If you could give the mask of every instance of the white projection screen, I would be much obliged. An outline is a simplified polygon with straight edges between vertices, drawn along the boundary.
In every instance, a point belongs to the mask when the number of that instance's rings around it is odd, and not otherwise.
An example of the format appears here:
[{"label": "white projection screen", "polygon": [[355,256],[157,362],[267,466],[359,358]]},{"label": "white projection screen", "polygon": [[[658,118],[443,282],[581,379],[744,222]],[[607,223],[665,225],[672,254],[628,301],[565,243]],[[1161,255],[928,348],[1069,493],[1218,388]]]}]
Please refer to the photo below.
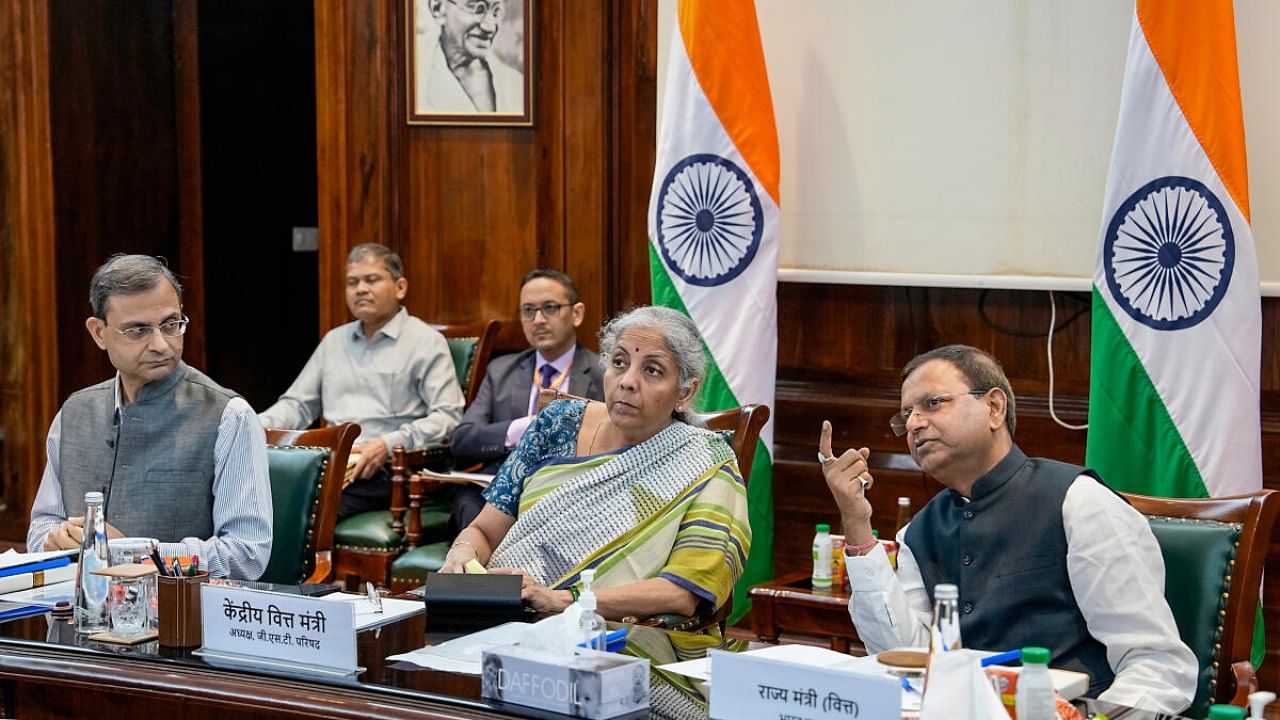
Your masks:
[{"label": "white projection screen", "polygon": [[[756,0],[778,126],[782,168],[780,280],[801,282],[1087,290],[1091,282],[1134,3],[1121,0],[974,0],[903,2],[876,0]],[[1249,160],[1252,221],[1264,294],[1280,296],[1280,81],[1280,1],[1238,0],[1235,4],[1239,63]],[[667,53],[675,21],[675,0],[659,0],[659,104],[663,99]]]}]

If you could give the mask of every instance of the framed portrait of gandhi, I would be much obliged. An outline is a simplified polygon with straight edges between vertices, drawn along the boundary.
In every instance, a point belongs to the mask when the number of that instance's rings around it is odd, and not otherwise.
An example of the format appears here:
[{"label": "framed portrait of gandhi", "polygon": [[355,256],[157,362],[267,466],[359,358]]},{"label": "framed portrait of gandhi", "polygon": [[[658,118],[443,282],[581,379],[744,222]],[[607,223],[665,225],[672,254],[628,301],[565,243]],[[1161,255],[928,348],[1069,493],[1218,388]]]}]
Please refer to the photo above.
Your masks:
[{"label": "framed portrait of gandhi", "polygon": [[532,20],[535,0],[406,0],[407,110],[410,125],[463,125],[532,126],[533,111]]}]

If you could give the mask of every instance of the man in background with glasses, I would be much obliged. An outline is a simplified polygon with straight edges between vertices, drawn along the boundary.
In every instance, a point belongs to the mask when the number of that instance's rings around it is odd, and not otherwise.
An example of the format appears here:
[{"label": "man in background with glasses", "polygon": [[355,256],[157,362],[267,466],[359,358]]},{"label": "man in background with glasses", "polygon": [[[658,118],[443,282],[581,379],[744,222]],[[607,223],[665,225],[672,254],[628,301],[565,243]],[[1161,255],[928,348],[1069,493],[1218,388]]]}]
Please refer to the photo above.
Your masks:
[{"label": "man in background with glasses", "polygon": [[522,73],[503,62],[494,51],[494,43],[502,26],[507,5],[501,0],[425,0],[431,16],[439,27],[439,40],[425,46],[427,67],[424,72],[420,66],[417,75],[425,85],[419,91],[423,110],[435,113],[523,113],[524,79]]},{"label": "man in background with glasses", "polygon": [[328,331],[296,380],[273,406],[258,415],[264,428],[303,429],[322,417],[331,423],[358,422],[362,431],[351,454],[358,456],[351,474],[354,479],[342,492],[338,518],[390,508],[391,484],[387,462],[396,444],[412,450],[444,442],[461,417],[464,401],[447,341],[439,332],[412,314],[401,304],[408,291],[402,259],[383,244],[363,243],[348,252],[344,296],[355,320]]},{"label": "man in background with glasses", "polygon": [[1197,690],[1197,660],[1181,639],[1164,594],[1164,562],[1146,519],[1106,486],[1091,469],[1025,455],[1013,441],[1016,423],[1014,394],[998,361],[976,347],[949,345],[917,356],[902,370],[901,410],[889,420],[894,434],[906,437],[909,451],[919,467],[945,487],[900,531],[897,575],[871,532],[871,507],[865,495],[875,485],[866,462],[870,451],[851,449],[834,458],[830,423],[824,421],[818,446],[822,471],[839,507],[846,536],[846,564],[851,585],[850,615],[870,653],[906,646],[928,646],[933,588],[940,582],[960,587],[961,635],[965,647],[996,651],[1039,645],[1051,649],[1051,666],[1088,673],[1091,682],[1088,694],[1115,703],[1174,714],[1189,706]]},{"label": "man in background with glasses", "polygon": [[[567,274],[553,269],[534,269],[521,280],[518,310],[530,348],[517,354],[502,356],[491,361],[480,389],[453,435],[451,447],[460,468],[475,462],[484,463],[483,472],[493,474],[505,460],[536,415],[539,389],[546,388],[598,400],[603,400],[602,375],[598,355],[577,345],[577,329],[584,319],[585,305],[579,301],[575,284]],[[455,500],[452,520],[458,529],[466,528],[483,507],[484,501],[478,488],[467,485]]]},{"label": "man in background with glasses", "polygon": [[183,340],[189,320],[182,314],[181,285],[163,262],[145,255],[115,255],[95,271],[90,288],[91,315],[85,324],[94,342],[107,353],[118,374],[112,379],[72,393],[54,418],[47,437],[47,462],[32,509],[27,541],[29,551],[79,548],[83,534],[84,496],[87,491],[103,491],[108,536],[157,538],[162,556],[198,556],[211,575],[253,580],[259,577],[269,561],[272,541],[272,508],[264,434],[250,406],[243,399],[182,362]]}]

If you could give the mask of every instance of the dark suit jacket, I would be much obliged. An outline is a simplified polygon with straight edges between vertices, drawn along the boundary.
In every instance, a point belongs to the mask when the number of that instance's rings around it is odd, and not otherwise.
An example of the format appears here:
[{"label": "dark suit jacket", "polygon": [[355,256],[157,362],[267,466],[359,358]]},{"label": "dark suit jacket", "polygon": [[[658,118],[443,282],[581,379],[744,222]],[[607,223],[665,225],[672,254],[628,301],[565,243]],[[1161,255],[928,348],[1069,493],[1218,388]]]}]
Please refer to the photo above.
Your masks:
[{"label": "dark suit jacket", "polygon": [[[528,414],[536,357],[533,348],[520,353],[498,357],[490,362],[478,393],[452,435],[451,446],[458,468],[481,461],[485,462],[484,472],[494,473],[510,452],[505,447],[506,434],[511,421]],[[571,394],[599,400],[603,399],[602,375],[597,354],[579,346],[576,350],[568,379],[559,388]]]}]

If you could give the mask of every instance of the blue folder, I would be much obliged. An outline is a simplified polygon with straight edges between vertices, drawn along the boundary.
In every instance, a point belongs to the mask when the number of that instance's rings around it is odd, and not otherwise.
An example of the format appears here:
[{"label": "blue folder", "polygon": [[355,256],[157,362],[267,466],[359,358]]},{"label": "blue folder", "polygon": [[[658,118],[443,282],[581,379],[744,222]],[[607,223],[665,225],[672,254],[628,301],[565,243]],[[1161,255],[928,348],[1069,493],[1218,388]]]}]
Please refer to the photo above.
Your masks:
[{"label": "blue folder", "polygon": [[4,577],[44,570],[65,566],[71,564],[71,558],[68,556],[59,556],[61,557],[50,558],[46,560],[0,568],[0,577]]},{"label": "blue folder", "polygon": [[0,622],[44,613],[49,611],[51,608],[37,605],[21,605],[4,608],[0,608]]}]

